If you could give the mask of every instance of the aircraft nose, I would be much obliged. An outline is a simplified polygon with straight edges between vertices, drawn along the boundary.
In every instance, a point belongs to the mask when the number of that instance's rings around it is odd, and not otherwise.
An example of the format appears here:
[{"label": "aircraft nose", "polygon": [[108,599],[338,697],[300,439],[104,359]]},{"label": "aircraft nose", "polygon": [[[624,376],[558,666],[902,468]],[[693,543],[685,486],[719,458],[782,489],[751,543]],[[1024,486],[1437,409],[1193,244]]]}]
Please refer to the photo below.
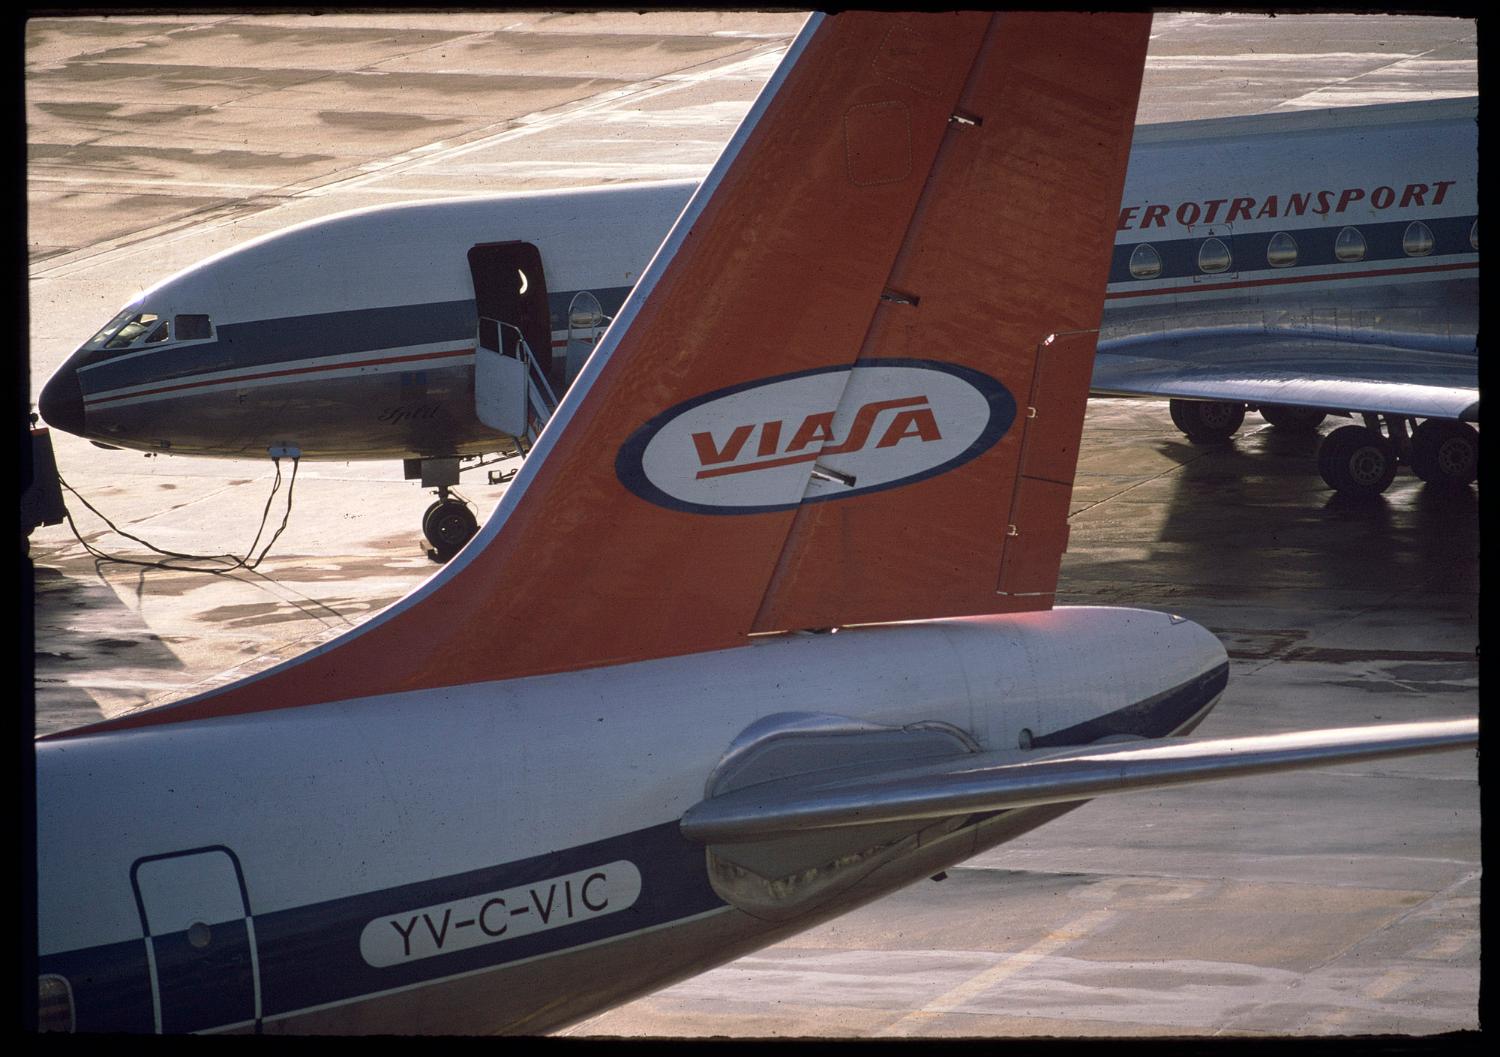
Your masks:
[{"label": "aircraft nose", "polygon": [[81,437],[85,431],[85,411],[77,372],[70,363],[64,365],[44,386],[38,400],[38,408],[42,417],[48,425]]}]

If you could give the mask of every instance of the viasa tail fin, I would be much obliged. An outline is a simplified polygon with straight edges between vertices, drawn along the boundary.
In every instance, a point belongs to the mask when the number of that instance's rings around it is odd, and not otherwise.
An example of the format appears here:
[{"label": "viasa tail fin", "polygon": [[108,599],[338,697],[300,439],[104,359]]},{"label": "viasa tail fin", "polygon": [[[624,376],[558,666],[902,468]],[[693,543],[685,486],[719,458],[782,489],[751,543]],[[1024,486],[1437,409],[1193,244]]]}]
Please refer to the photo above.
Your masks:
[{"label": "viasa tail fin", "polygon": [[755,634],[873,622],[1049,608],[1067,535],[1066,518],[1151,15],[959,12],[936,14],[845,13],[812,17],[618,315],[490,521],[461,554],[415,593],[344,637],[238,685],[84,730],[158,723],[541,674],[732,647]]}]

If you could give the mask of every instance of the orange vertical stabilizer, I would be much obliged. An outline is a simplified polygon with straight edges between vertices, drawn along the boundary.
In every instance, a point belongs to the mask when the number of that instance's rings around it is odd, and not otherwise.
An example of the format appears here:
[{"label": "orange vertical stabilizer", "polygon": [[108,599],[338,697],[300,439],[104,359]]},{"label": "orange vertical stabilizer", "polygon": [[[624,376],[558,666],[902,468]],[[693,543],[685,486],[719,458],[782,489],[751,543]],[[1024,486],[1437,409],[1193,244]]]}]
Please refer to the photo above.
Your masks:
[{"label": "orange vertical stabilizer", "polygon": [[1050,607],[1067,530],[1066,516],[1151,15],[959,12],[939,14],[848,13],[814,16],[637,286],[490,523],[455,560],[414,594],[339,640],[259,676],[182,703],[93,726],[90,731],[510,678],[733,647],[757,632]]}]

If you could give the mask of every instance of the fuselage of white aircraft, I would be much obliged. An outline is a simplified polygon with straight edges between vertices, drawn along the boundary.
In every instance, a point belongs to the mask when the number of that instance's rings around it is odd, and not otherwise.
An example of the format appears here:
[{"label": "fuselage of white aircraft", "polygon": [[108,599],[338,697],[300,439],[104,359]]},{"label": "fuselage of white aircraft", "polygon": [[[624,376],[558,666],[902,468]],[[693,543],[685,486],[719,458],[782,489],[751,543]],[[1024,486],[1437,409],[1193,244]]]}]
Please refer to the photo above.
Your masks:
[{"label": "fuselage of white aircraft", "polygon": [[[40,405],[48,423],[110,445],[187,455],[250,457],[281,449],[312,459],[436,459],[514,449],[514,443],[475,414],[476,287],[516,288],[516,265],[469,265],[469,249],[489,242],[536,248],[542,273],[521,278],[545,323],[531,338],[560,388],[573,378],[698,185],[680,182],[448,200],[373,208],[310,222],[221,253],[156,285],[134,300],[67,361],[44,390]],[[1096,370],[1096,391],[1225,399],[1458,419],[1477,418],[1478,241],[1475,100],[1457,99],[1141,126],[1137,131],[1120,212]],[[1223,366],[1201,378],[1189,366],[1206,360]]]}]

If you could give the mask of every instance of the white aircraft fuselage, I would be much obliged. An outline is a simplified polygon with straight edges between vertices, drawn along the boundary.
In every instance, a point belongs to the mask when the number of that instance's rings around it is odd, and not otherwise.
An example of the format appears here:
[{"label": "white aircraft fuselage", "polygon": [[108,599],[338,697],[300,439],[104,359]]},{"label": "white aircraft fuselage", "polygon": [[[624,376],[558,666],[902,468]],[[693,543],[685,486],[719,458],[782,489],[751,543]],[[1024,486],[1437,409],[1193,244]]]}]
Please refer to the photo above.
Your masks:
[{"label": "white aircraft fuselage", "polygon": [[[1475,100],[1441,100],[1143,126],[1137,130],[1119,216],[1095,377],[1095,392],[1221,399],[1472,420],[1477,417],[1478,240]],[[473,245],[499,241],[529,243],[540,251],[556,381],[570,382],[675,221],[697,183],[679,182],[449,200],[373,208],[313,221],[221,253],[146,290],[65,363],[41,394],[42,413],[50,424],[110,445],[179,454],[252,458],[280,448],[314,459],[433,459],[515,449],[513,439],[482,423],[475,410],[476,278],[465,256]],[[1310,384],[1332,373],[1345,383]]]}]

